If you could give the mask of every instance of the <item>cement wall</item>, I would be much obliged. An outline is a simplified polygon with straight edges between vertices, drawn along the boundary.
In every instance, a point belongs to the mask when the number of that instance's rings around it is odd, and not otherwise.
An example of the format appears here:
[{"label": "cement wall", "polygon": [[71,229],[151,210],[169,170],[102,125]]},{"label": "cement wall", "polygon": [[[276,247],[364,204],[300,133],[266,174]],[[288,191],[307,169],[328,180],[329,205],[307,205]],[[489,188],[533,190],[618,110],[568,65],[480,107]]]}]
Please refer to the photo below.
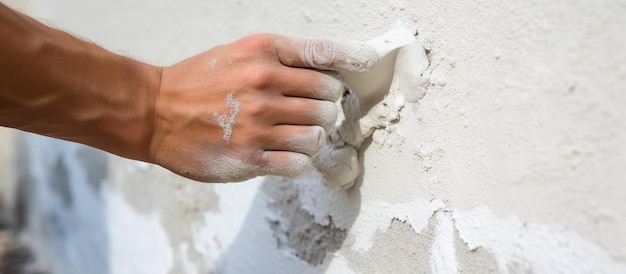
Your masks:
[{"label": "cement wall", "polygon": [[32,1],[26,11],[43,21],[99,43],[105,47],[155,64],[168,65],[207,49],[254,32],[273,32],[290,35],[326,37],[345,40],[366,40],[399,25],[416,30],[429,55],[429,84],[422,100],[404,105],[397,119],[376,132],[361,148],[362,173],[355,188],[345,191],[327,189],[315,170],[301,179],[259,178],[240,184],[208,185],[191,182],[160,168],[109,156],[88,148],[41,137],[21,135],[18,180],[21,200],[15,206],[25,231],[24,238],[32,243],[40,259],[38,267],[55,269],[55,273],[449,273],[529,272],[538,273],[626,273],[626,181],[626,96],[623,91],[626,84],[626,3],[622,1],[371,1],[240,0],[224,2],[190,1]]}]

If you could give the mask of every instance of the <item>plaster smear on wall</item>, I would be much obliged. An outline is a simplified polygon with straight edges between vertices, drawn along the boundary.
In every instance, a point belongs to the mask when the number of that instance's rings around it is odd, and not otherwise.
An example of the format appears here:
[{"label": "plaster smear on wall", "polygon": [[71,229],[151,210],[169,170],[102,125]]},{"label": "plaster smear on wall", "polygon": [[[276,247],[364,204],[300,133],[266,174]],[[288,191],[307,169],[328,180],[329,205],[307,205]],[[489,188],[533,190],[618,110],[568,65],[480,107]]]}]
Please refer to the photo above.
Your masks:
[{"label": "plaster smear on wall", "polygon": [[389,123],[399,121],[399,111],[404,107],[405,102],[414,103],[424,96],[429,82],[428,73],[425,73],[430,64],[422,43],[416,40],[415,33],[397,23],[395,27],[384,34],[362,43],[374,49],[377,54],[378,58],[370,70],[364,72],[338,71],[341,77],[349,91],[344,94],[341,103],[343,116],[338,126],[329,133],[330,143],[315,160],[316,168],[326,177],[326,184],[332,187],[346,189],[352,187],[361,171],[358,159],[358,151],[365,139],[370,138],[376,129],[386,128]]},{"label": "plaster smear on wall", "polygon": [[[591,272],[604,273],[620,273],[626,271],[626,265],[616,261],[605,251],[596,244],[567,229],[523,222],[514,216],[499,218],[487,207],[480,207],[469,211],[457,210],[447,207],[442,201],[417,199],[407,203],[391,204],[384,202],[364,203],[359,206],[359,198],[356,191],[335,190],[324,186],[324,178],[314,172],[300,179],[286,182],[294,188],[295,194],[291,194],[291,202],[285,206],[302,209],[311,219],[307,222],[314,222],[322,226],[335,227],[348,233],[347,238],[353,238],[349,249],[362,254],[367,254],[376,240],[375,235],[378,232],[386,233],[393,219],[408,223],[418,236],[432,222],[436,223],[430,257],[431,270],[435,273],[452,273],[462,270],[456,257],[459,251],[455,242],[455,233],[459,235],[467,249],[474,250],[480,247],[488,251],[498,264],[499,272],[507,273],[512,269],[537,273],[587,273]],[[339,258],[337,262],[331,262],[332,267],[352,272],[349,267],[344,269],[348,254],[337,253],[334,257]],[[283,222],[298,221],[291,215],[276,216],[270,209],[268,219]],[[281,248],[291,248],[297,252],[300,247],[287,245]],[[316,249],[323,252],[327,251],[330,259],[334,250]],[[315,235],[325,232],[308,230]],[[297,233],[296,228],[289,233]]]},{"label": "plaster smear on wall", "polygon": [[158,211],[154,211],[147,215],[148,216],[137,213],[134,208],[126,202],[122,196],[114,191],[109,191],[107,198],[108,225],[107,229],[109,237],[110,249],[110,259],[111,273],[169,273],[174,261],[172,248],[170,246],[168,237],[165,231],[161,225],[160,215]]},{"label": "plaster smear on wall", "polygon": [[[366,227],[370,229],[375,226],[378,231],[386,231],[393,219],[407,221],[418,235],[431,222],[436,222],[435,237],[431,247],[430,263],[433,273],[453,273],[460,270],[456,256],[457,251],[454,234],[458,233],[464,244],[471,250],[483,247],[496,260],[500,273],[508,273],[512,270],[535,273],[626,273],[626,264],[616,261],[604,250],[596,244],[584,238],[575,232],[562,228],[524,222],[513,216],[498,218],[488,207],[479,207],[469,211],[447,209],[440,201],[427,202],[417,200],[409,203],[390,205],[383,203],[362,209],[369,214],[362,214],[354,227]],[[356,240],[351,249],[366,254],[374,240],[372,230],[353,229],[350,233],[355,235]]]},{"label": "plaster smear on wall", "polygon": [[479,207],[469,211],[455,211],[453,215],[454,222],[462,240],[472,249],[483,247],[493,255],[497,262],[501,273],[509,273],[509,265],[515,265],[526,272],[541,273],[626,273],[626,264],[613,261],[610,255],[596,244],[585,239],[575,232],[560,228],[524,222],[513,216],[498,218],[488,207]]},{"label": "plaster smear on wall", "polygon": [[435,238],[431,248],[430,266],[433,273],[454,273],[458,272],[458,265],[454,243],[454,223],[449,213],[441,211],[436,213],[436,218],[437,224],[435,232]]},{"label": "plaster smear on wall", "polygon": [[258,190],[258,179],[254,179],[245,185],[239,185],[235,187],[224,185],[218,185],[214,189],[218,197],[232,197],[231,199],[219,199],[220,212],[205,212],[204,219],[197,223],[192,225],[193,241],[190,246],[204,256],[206,265],[213,265],[217,257],[235,241],[236,236],[245,220],[247,213],[253,205],[255,192]]},{"label": "plaster smear on wall", "polygon": [[[216,185],[220,212],[205,212],[199,220],[183,221],[179,214],[163,211],[132,215],[142,211],[126,207],[137,201],[144,201],[149,185],[115,203],[123,216],[137,218],[137,225],[148,231],[138,243],[152,237],[161,242],[166,238],[154,227],[164,220],[179,220],[194,231],[172,247],[157,242],[158,253],[168,263],[170,254],[186,271],[204,273],[203,265],[211,266],[212,273],[352,273],[362,269],[354,264],[380,263],[380,273],[398,263],[392,252],[405,239],[419,238],[421,253],[404,253],[407,262],[427,272],[467,272],[469,262],[479,261],[473,272],[483,273],[495,268],[501,272],[591,272],[624,273],[622,221],[623,165],[623,99],[622,92],[624,54],[614,50],[626,48],[616,34],[624,27],[623,6],[616,1],[538,3],[534,2],[393,1],[389,2],[363,1],[281,1],[268,5],[267,1],[247,0],[215,5],[200,1],[181,4],[162,1],[149,6],[133,1],[37,2],[50,20],[102,44],[165,65],[206,49],[208,44],[225,43],[245,34],[262,30],[289,34],[358,39],[384,33],[398,18],[411,26],[420,26],[420,37],[429,51],[431,82],[409,77],[399,82],[414,93],[404,94],[405,107],[358,152],[364,172],[354,188],[346,191],[327,189],[320,174],[315,172],[297,180],[264,178],[238,185]],[[89,251],[97,249],[100,254],[109,254],[106,235],[97,223],[80,223],[75,220],[97,220],[97,194],[78,196],[69,210],[63,198],[83,194],[70,179],[68,196],[60,179],[48,184],[48,178],[71,165],[80,166],[68,156],[55,165],[57,143],[31,144],[33,164],[29,173],[37,184],[32,207],[43,212],[27,216],[50,229],[49,243],[66,247],[55,255],[86,266],[97,261]],[[312,228],[316,237],[288,240],[287,232],[303,233]],[[599,222],[594,211],[606,207],[615,217]],[[316,238],[341,242],[340,249],[330,243],[316,244]],[[70,227],[76,229],[63,238],[57,237],[58,232]],[[118,247],[127,232],[115,229]],[[227,9],[246,15],[235,21]],[[154,259],[142,256],[135,259],[153,265]],[[387,97],[383,105],[394,106],[395,97]],[[189,193],[195,199],[205,198],[203,193]],[[81,209],[91,214],[75,218]],[[573,155],[559,153],[574,147]],[[115,180],[131,184],[126,176]],[[104,258],[121,263],[124,258]],[[142,174],[136,182],[151,178]],[[173,193],[178,189],[173,186],[165,189]],[[90,272],[85,267],[73,273]],[[180,24],[163,26],[171,20]]]},{"label": "plaster smear on wall", "polygon": [[97,150],[80,145],[60,141],[45,137],[20,133],[19,151],[23,152],[18,158],[17,198],[14,204],[18,228],[23,230],[22,238],[31,248],[36,258],[34,268],[59,273],[109,273],[109,264],[108,235],[106,229],[105,206],[103,190],[107,166],[107,157]]},{"label": "plaster smear on wall", "polygon": [[[454,273],[463,270],[456,258],[457,254],[464,250],[458,250],[454,234],[458,233],[464,245],[470,250],[484,248],[497,261],[499,273],[519,272],[542,273],[626,273],[626,264],[616,261],[604,250],[596,244],[567,229],[538,224],[526,223],[513,216],[498,218],[488,207],[481,207],[468,211],[447,209],[440,200],[428,201],[417,200],[408,203],[392,205],[380,203],[362,208],[362,214],[349,232],[356,239],[350,249],[366,255],[375,241],[374,232],[378,231],[385,233],[394,219],[409,223],[417,235],[431,222],[436,222],[434,240],[431,245],[430,264],[432,273]],[[338,254],[341,258],[335,267],[343,268],[341,261],[348,260],[345,254]]]}]

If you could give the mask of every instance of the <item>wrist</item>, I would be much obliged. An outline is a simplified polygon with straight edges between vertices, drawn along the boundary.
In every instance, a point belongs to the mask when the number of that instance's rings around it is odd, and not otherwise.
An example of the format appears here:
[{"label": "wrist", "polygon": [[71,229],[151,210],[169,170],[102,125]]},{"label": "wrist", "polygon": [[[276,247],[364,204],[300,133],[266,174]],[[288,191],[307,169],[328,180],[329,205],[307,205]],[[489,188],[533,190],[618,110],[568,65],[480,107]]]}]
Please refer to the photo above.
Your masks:
[{"label": "wrist", "polygon": [[156,125],[155,111],[157,98],[160,91],[160,84],[162,73],[162,67],[150,65],[132,60],[129,62],[134,62],[132,72],[126,78],[127,84],[125,93],[129,94],[127,104],[121,104],[119,110],[122,114],[131,111],[127,116],[119,119],[126,120],[127,128],[120,128],[114,133],[122,145],[121,152],[112,152],[131,159],[154,163],[150,150],[151,144],[153,142]]}]

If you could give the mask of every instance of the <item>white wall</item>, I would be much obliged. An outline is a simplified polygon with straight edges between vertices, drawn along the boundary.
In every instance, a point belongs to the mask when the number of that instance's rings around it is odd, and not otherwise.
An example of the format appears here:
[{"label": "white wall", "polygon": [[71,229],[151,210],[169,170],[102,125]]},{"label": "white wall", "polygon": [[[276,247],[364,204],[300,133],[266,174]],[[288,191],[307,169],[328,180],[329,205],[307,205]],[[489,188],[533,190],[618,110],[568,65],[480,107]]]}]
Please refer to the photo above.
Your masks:
[{"label": "white wall", "polygon": [[[37,243],[42,267],[54,267],[58,273],[87,273],[94,265],[104,273],[329,273],[486,272],[588,273],[626,273],[626,4],[623,1],[33,1],[28,12],[41,19],[111,49],[162,66],[257,31],[361,41],[382,34],[396,24],[420,31],[418,38],[430,52],[430,85],[420,102],[404,105],[399,120],[376,132],[362,151],[363,174],[354,189],[339,192],[325,188],[316,171],[298,180],[258,178],[244,184],[198,185],[159,168],[112,157],[105,165],[98,154],[78,153],[85,148],[30,136],[24,142],[30,164],[21,173],[40,198],[29,198],[29,235],[43,235],[46,244]],[[49,181],[61,182],[57,167],[66,170],[64,191],[48,190]],[[108,173],[91,177],[95,189],[79,185],[89,184],[89,174]]]}]

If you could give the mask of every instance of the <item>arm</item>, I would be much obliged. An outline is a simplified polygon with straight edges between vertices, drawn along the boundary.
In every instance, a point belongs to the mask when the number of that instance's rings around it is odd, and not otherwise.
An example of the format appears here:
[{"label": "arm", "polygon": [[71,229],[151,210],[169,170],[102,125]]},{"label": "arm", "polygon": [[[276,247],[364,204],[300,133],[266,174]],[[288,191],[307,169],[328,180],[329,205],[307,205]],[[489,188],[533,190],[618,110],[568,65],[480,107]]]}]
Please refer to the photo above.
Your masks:
[{"label": "arm", "polygon": [[80,40],[64,32],[43,25],[0,4],[0,78],[0,125],[85,144],[133,159],[149,161],[149,152],[144,144],[149,142],[151,131],[150,118],[159,84],[162,69],[135,61],[107,51],[94,44]]},{"label": "arm", "polygon": [[296,176],[306,171],[325,144],[327,130],[333,126],[337,112],[334,102],[343,94],[343,84],[338,79],[310,68],[329,70],[342,69],[357,71],[367,69],[377,58],[375,51],[361,44],[295,38],[269,34],[253,35],[227,45],[220,46],[171,66],[162,68],[142,63],[107,51],[94,44],[80,40],[66,33],[45,26],[0,4],[0,83],[0,125],[90,145],[124,157],[158,164],[178,174],[204,182],[239,181],[261,175]]}]

